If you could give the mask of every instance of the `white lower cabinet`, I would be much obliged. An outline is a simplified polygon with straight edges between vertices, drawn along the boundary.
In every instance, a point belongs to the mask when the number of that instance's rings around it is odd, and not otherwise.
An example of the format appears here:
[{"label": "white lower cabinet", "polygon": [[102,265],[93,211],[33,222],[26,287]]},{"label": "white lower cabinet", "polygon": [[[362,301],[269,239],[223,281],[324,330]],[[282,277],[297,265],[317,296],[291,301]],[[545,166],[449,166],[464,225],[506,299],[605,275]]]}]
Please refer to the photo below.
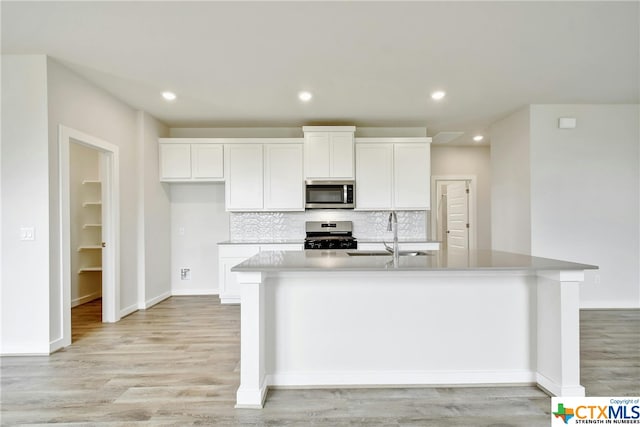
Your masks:
[{"label": "white lower cabinet", "polygon": [[230,271],[232,267],[259,253],[260,249],[260,245],[218,245],[219,253],[219,294],[222,304],[240,303],[240,288],[236,277],[236,273]]},{"label": "white lower cabinet", "polygon": [[222,304],[236,304],[240,303],[240,287],[237,278],[237,273],[230,271],[234,266],[257,254],[261,251],[276,251],[303,250],[303,244],[286,244],[274,243],[272,244],[224,244],[218,245],[219,269],[219,295]]}]

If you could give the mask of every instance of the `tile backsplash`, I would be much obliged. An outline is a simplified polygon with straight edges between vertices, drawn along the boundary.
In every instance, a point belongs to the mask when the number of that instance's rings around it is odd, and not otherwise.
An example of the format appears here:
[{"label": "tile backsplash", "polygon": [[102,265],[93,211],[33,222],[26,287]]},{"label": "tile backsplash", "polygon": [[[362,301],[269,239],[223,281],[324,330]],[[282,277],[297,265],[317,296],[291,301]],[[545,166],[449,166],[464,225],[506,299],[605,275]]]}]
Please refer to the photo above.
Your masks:
[{"label": "tile backsplash", "polygon": [[[265,241],[298,239],[302,240],[305,236],[305,221],[330,221],[347,220],[353,222],[353,235],[358,239],[390,240],[394,234],[387,231],[389,212],[385,211],[320,210],[310,210],[303,212],[260,212],[230,213],[230,239],[236,241]],[[398,211],[398,234],[400,239],[427,239],[426,224],[427,211]]]}]

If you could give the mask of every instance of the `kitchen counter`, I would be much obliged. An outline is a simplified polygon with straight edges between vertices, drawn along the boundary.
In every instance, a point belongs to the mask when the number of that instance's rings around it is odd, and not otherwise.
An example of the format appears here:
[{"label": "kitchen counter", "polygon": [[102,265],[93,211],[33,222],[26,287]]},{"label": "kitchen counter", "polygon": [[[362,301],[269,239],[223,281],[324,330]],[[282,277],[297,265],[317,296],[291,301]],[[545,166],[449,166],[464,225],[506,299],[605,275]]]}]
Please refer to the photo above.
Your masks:
[{"label": "kitchen counter", "polygon": [[428,255],[408,256],[400,256],[399,264],[394,265],[391,255],[369,256],[350,256],[349,253],[358,251],[340,250],[336,251],[326,250],[308,250],[306,251],[266,251],[258,254],[232,268],[232,271],[241,272],[257,271],[268,272],[309,271],[462,271],[511,270],[515,271],[576,270],[598,269],[595,266],[518,254],[488,250],[466,251],[445,250],[427,251]]},{"label": "kitchen counter", "polygon": [[[431,243],[441,244],[441,242],[439,241],[420,238],[414,239],[409,239],[403,238],[405,239],[399,239],[399,244]],[[393,238],[384,239],[378,238],[357,238],[358,243],[385,243],[389,244],[393,242]]]},{"label": "kitchen counter", "polygon": [[[296,239],[279,239],[267,238],[269,239],[253,240],[230,240],[219,242],[218,245],[229,245],[270,244],[304,244],[304,238]],[[441,242],[432,240],[422,239],[401,239],[398,244],[411,244],[434,243],[441,243]],[[371,239],[367,238],[357,238],[356,236],[357,241],[364,244],[373,243],[390,243],[393,239],[385,239],[375,238]]]},{"label": "kitchen counter", "polygon": [[231,240],[223,241],[216,244],[220,245],[256,245],[279,244],[303,244],[305,239],[274,239],[270,239],[258,240]]},{"label": "kitchen counter", "polygon": [[536,384],[555,396],[584,396],[584,389],[580,384],[579,325],[579,285],[584,279],[584,272],[596,266],[494,251],[434,251],[428,256],[402,256],[396,266],[390,256],[349,256],[346,251],[263,251],[231,269],[237,276],[241,294],[241,377],[236,396],[236,408],[262,408],[269,386],[302,388],[350,387]]}]

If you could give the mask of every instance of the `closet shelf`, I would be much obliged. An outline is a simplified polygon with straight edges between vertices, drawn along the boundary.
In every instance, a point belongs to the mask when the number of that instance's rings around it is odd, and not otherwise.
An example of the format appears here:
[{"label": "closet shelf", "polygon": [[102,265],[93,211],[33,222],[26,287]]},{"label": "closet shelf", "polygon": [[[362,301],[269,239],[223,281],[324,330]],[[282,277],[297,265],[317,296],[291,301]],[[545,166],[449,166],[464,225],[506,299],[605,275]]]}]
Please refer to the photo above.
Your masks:
[{"label": "closet shelf", "polygon": [[102,202],[100,201],[94,201],[92,202],[83,202],[82,206],[84,207],[93,206],[101,206],[102,204]]},{"label": "closet shelf", "polygon": [[100,245],[82,245],[84,246],[79,246],[77,250],[78,250],[78,252],[85,250],[97,250],[102,249],[102,246]]},{"label": "closet shelf", "polygon": [[101,184],[101,181],[97,180],[84,180],[83,179],[82,184]]},{"label": "closet shelf", "polygon": [[91,223],[89,224],[84,224],[83,227],[85,229],[95,227],[102,227],[102,224],[100,224],[94,223],[96,224]]},{"label": "closet shelf", "polygon": [[80,274],[88,272],[102,272],[102,267],[98,267],[100,266],[96,267],[85,267],[78,270],[78,274]]}]

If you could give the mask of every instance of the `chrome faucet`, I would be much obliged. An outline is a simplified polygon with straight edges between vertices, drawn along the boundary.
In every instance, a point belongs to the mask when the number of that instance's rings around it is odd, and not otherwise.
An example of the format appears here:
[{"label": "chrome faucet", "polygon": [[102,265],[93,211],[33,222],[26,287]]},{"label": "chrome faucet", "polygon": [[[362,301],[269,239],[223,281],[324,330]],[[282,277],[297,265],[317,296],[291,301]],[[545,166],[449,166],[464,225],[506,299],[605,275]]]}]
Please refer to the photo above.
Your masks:
[{"label": "chrome faucet", "polygon": [[399,259],[398,236],[398,226],[397,215],[395,211],[391,211],[388,220],[388,224],[387,231],[393,231],[394,235],[393,236],[393,247],[389,247],[385,242],[385,249],[393,255],[395,264]]}]

